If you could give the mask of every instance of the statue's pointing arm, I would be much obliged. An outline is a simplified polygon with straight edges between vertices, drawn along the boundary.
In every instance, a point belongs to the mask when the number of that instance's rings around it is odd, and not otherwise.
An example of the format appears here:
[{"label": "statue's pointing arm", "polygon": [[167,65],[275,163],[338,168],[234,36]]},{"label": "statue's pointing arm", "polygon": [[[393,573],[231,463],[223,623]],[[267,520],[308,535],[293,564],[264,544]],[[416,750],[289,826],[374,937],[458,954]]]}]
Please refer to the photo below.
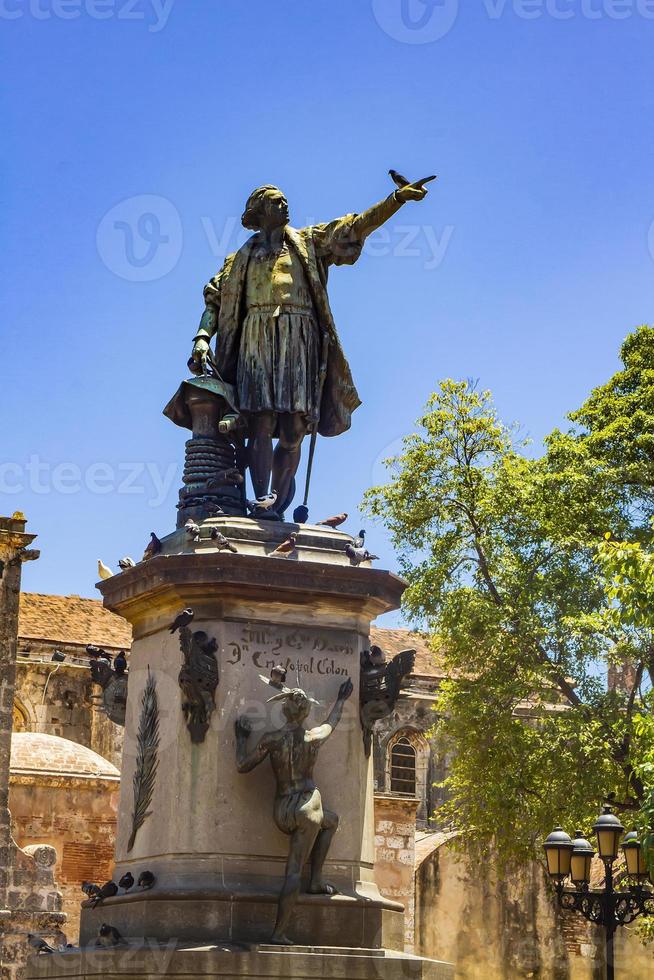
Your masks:
[{"label": "statue's pointing arm", "polygon": [[325,225],[314,226],[313,235],[318,254],[329,263],[338,265],[355,263],[359,257],[367,237],[393,217],[408,200],[422,200],[427,194],[426,189],[411,185],[397,190],[388,197],[360,214],[351,214]]},{"label": "statue's pointing arm", "polygon": [[350,678],[340,686],[338,697],[325,723],[309,732],[308,737],[310,741],[321,743],[327,740],[331,735],[337,726],[341,719],[345,702],[349,699],[353,691],[353,685]]}]

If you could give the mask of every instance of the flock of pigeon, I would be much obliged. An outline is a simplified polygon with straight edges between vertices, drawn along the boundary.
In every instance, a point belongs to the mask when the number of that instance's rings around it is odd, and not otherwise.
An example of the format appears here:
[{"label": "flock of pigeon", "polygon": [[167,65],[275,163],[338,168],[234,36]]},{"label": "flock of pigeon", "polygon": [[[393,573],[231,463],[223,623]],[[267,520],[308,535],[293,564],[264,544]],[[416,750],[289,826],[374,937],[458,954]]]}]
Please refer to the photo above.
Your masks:
[{"label": "flock of pigeon", "polygon": [[105,649],[92,644],[87,644],[86,649],[87,655],[93,660],[99,661],[103,660],[110,665],[112,665],[112,659],[115,673],[120,676],[124,675],[127,669],[127,660],[124,651],[121,651],[113,658]]},{"label": "flock of pigeon", "polygon": [[[344,552],[352,564],[357,567],[362,564],[380,559],[368,550],[365,543],[365,531],[361,530],[358,535],[345,545]],[[299,532],[293,532],[267,556],[274,558],[289,558],[297,553]],[[212,527],[209,536],[217,548],[218,552],[227,551],[234,554],[238,554],[238,548],[216,527]],[[248,507],[253,512],[272,508],[277,500],[275,491],[256,501],[248,501]],[[142,561],[150,560],[162,552],[162,543],[155,533],[151,531],[151,538],[146,547]],[[202,528],[196,521],[189,519],[184,526],[185,533],[193,543],[198,543],[202,538]],[[335,529],[341,526],[348,518],[348,513],[342,513],[318,522],[318,526],[324,526]],[[101,580],[106,580],[114,576],[114,571],[98,559],[98,574]],[[130,556],[119,559],[118,565],[122,572],[135,567],[136,563]]]},{"label": "flock of pigeon", "polygon": [[[85,880],[80,887],[90,901],[93,908],[102,903],[105,899],[115,897],[121,888],[125,893],[131,890],[136,882],[130,871],[122,876],[117,884],[112,880],[100,886]],[[156,880],[153,873],[146,870],[141,873],[136,883],[138,888],[142,890],[150,890],[154,885]]]},{"label": "flock of pigeon", "polygon": [[[110,925],[104,923],[100,926],[95,943],[95,947],[106,948],[111,948],[127,944],[119,930]],[[28,933],[28,944],[39,954],[46,954],[51,955],[57,953],[75,949],[74,945],[69,943],[56,946],[52,946],[44,939],[40,936],[36,934]]]},{"label": "flock of pigeon", "polygon": [[[102,904],[104,900],[111,898],[118,894],[120,889],[126,893],[134,887],[135,879],[130,871],[121,877],[117,885],[113,880],[101,886],[85,881],[80,886],[94,908]],[[96,947],[104,947],[109,948],[125,944],[125,940],[116,928],[105,923],[100,926],[95,943]],[[28,937],[29,945],[39,954],[53,954],[75,948],[70,944],[52,946],[39,935],[30,933]],[[136,882],[137,887],[144,891],[151,889],[154,885],[156,880],[154,874],[149,871],[143,871]]]}]

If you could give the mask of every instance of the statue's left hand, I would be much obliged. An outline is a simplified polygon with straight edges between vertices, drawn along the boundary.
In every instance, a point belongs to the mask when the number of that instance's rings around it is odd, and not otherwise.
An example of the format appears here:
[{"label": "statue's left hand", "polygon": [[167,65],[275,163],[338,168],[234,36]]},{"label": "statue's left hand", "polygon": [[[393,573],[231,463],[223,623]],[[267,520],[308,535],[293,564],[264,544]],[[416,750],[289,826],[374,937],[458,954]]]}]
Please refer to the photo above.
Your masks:
[{"label": "statue's left hand", "polygon": [[396,199],[402,203],[410,201],[421,201],[426,197],[428,192],[426,188],[417,184],[409,184],[396,191]]},{"label": "statue's left hand", "polygon": [[208,341],[202,338],[198,338],[195,342],[192,353],[192,357],[201,372],[206,373],[207,362],[210,356],[210,345]]},{"label": "statue's left hand", "polygon": [[351,679],[349,679],[343,683],[340,688],[339,691],[338,699],[342,701],[349,699],[353,692],[353,684]]}]

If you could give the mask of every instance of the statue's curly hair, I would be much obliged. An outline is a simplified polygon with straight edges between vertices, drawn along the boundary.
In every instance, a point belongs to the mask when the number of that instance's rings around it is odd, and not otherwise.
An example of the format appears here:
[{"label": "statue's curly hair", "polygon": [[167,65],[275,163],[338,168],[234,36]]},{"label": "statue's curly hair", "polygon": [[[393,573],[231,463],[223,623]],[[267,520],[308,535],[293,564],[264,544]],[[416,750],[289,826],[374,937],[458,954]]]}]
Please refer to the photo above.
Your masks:
[{"label": "statue's curly hair", "polygon": [[256,231],[260,229],[260,218],[261,210],[266,193],[273,191],[278,191],[282,193],[278,187],[274,185],[263,185],[255,190],[250,196],[247,201],[245,210],[242,216],[242,224],[246,229]]}]

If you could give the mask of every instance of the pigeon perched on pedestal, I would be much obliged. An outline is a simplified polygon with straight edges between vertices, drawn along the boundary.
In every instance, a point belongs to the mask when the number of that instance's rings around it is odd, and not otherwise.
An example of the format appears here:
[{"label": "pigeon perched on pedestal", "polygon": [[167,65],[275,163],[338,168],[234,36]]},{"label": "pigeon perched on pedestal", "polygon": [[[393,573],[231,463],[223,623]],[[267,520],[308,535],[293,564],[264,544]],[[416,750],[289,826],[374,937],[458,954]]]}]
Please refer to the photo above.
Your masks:
[{"label": "pigeon perched on pedestal", "polygon": [[114,669],[116,673],[120,676],[124,675],[126,671],[127,667],[127,661],[126,656],[124,651],[120,651],[116,656],[114,660]]},{"label": "pigeon perched on pedestal", "polygon": [[269,679],[262,674],[258,675],[262,681],[270,686],[275,688],[280,691],[284,690],[286,686],[286,681],[287,671],[281,664],[272,668]]},{"label": "pigeon perched on pedestal", "polygon": [[126,872],[120,879],[118,885],[126,891],[128,891],[134,886],[135,880],[131,872]]},{"label": "pigeon perched on pedestal", "polygon": [[99,578],[104,581],[109,579],[115,575],[112,570],[102,562],[99,558],[97,564],[98,574]]},{"label": "pigeon perched on pedestal", "polygon": [[28,943],[32,949],[33,949],[39,954],[54,954],[57,950],[48,944],[42,937],[32,933],[28,933]]},{"label": "pigeon perched on pedestal", "polygon": [[201,528],[196,522],[189,518],[184,525],[187,536],[195,543],[200,542],[201,532]]},{"label": "pigeon perched on pedestal", "polygon": [[143,890],[150,890],[154,886],[156,879],[153,873],[147,870],[142,872],[138,879],[137,886]]},{"label": "pigeon perched on pedestal", "polygon": [[356,549],[360,549],[365,547],[365,540],[366,532],[362,529],[357,537],[353,541],[353,547]]},{"label": "pigeon perched on pedestal", "polygon": [[96,947],[110,948],[125,944],[125,941],[120,932],[114,927],[105,923],[101,925],[96,940]]},{"label": "pigeon perched on pedestal", "polygon": [[344,550],[346,555],[355,566],[358,566],[363,563],[379,560],[379,557],[370,553],[366,548],[355,548],[352,544],[347,544]]},{"label": "pigeon perched on pedestal", "polygon": [[93,907],[95,907],[103,902],[105,899],[113,897],[118,893],[118,887],[113,881],[109,881],[100,887],[92,883],[84,881],[81,887],[92,903]]},{"label": "pigeon perched on pedestal", "polygon": [[170,627],[170,633],[174,633],[179,630],[189,625],[193,621],[194,615],[194,609],[188,608],[182,611],[176,618]]},{"label": "pigeon perched on pedestal", "polygon": [[370,664],[375,667],[383,666],[386,662],[386,656],[382,648],[377,645],[373,645],[370,647],[369,656]]},{"label": "pigeon perched on pedestal", "polygon": [[219,552],[225,550],[237,555],[237,549],[221,531],[216,527],[214,527],[211,532],[211,538],[216,545]]},{"label": "pigeon perched on pedestal", "polygon": [[271,552],[270,557],[287,558],[294,554],[297,549],[297,541],[298,535],[294,531],[293,533],[272,552]]},{"label": "pigeon perched on pedestal", "polygon": [[118,561],[119,568],[123,571],[125,571],[130,568],[135,567],[135,562],[130,556],[125,556]]},{"label": "pigeon perched on pedestal", "polygon": [[155,533],[156,532],[151,532],[151,539],[144,552],[142,561],[148,561],[162,552],[162,543]]},{"label": "pigeon perched on pedestal", "polygon": [[348,517],[348,513],[343,513],[318,522],[318,526],[327,526],[333,529],[337,528],[341,525],[346,521]]},{"label": "pigeon perched on pedestal", "polygon": [[247,505],[250,511],[254,513],[261,511],[265,512],[273,509],[278,497],[277,492],[273,490],[268,494],[253,501],[247,501]]}]

